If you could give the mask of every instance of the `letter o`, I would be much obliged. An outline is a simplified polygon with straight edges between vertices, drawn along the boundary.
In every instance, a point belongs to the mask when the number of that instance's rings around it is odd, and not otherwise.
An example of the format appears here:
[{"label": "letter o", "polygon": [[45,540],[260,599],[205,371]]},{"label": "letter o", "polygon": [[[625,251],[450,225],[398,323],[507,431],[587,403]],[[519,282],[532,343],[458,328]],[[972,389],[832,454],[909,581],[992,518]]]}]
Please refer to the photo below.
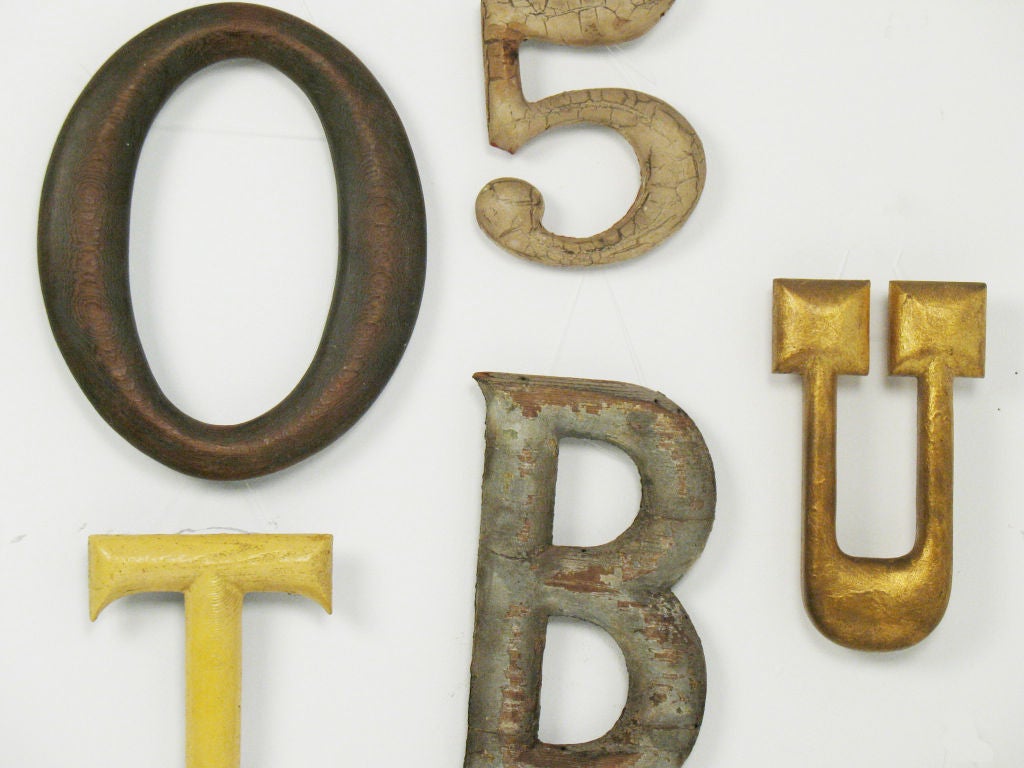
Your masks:
[{"label": "letter o", "polygon": [[[412,151],[399,118],[380,85],[353,54],[323,31],[291,15],[261,6],[229,3],[194,8],[170,17],[141,33],[112,56],[91,80],[72,109],[57,140],[44,183],[38,233],[39,268],[46,309],[58,345],[81,388],[103,418],[133,445],[157,460],[184,473],[212,479],[244,479],[266,474],[296,463],[329,444],[359,419],[389,380],[407,344],[418,313],[425,273],[426,232],[423,196]],[[283,401],[259,417],[238,425],[213,425],[196,420],[176,408],[160,390],[145,356],[131,307],[128,266],[129,221],[133,181],[143,141],[158,111],[173,91],[192,74],[213,63],[239,57],[258,59],[278,69],[304,90],[319,116],[330,148],[337,187],[340,225],[338,269],[329,313],[316,356],[297,385]]]}]

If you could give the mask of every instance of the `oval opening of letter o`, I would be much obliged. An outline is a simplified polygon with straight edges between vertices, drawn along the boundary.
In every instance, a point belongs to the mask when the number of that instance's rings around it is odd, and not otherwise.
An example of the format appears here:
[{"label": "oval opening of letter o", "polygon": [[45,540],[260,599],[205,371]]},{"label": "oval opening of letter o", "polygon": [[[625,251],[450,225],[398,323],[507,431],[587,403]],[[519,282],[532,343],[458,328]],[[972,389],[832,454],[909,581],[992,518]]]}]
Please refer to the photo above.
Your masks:
[{"label": "oval opening of letter o", "polygon": [[[390,378],[409,340],[418,313],[425,273],[426,233],[423,197],[412,151],[399,118],[380,85],[352,53],[324,32],[293,16],[262,6],[226,3],[187,10],[152,26],[115,53],[91,80],[72,109],[57,140],[44,183],[40,213],[38,255],[45,304],[56,340],[79,385],[102,417],[132,444],[157,460],[184,473],[214,479],[243,479],[270,473],[300,461],[335,440],[365,412]],[[128,277],[128,233],[133,179],[145,137],[163,103],[188,77],[207,66],[231,58],[254,58],[279,69],[302,89],[319,115],[331,153],[338,195],[339,225],[338,269],[329,313],[316,355],[298,384],[283,401],[255,419],[234,426],[200,422],[177,409],[161,390],[145,357],[133,314]]]}]

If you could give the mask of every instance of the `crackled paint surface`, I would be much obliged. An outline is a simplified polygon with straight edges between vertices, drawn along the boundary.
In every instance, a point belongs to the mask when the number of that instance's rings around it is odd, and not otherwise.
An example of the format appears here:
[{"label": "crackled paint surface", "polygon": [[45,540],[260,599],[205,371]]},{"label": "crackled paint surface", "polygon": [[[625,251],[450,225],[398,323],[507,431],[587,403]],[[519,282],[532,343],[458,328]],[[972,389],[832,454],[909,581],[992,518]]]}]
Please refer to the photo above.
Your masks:
[{"label": "crackled paint surface", "polygon": [[332,536],[326,535],[145,535],[141,536],[91,536],[89,540],[90,610],[93,621],[108,604],[127,595],[148,592],[182,592],[185,597],[186,637],[186,768],[238,768],[240,761],[240,737],[242,621],[242,601],[247,592],[285,592],[307,596],[330,612],[332,593]]},{"label": "crackled paint surface", "polygon": [[479,224],[494,241],[507,250],[532,261],[565,266],[591,266],[635,258],[658,244],[684,224],[701,194],[706,173],[703,146],[689,122],[667,103],[647,94],[620,88],[602,88],[565,92],[531,103],[523,95],[518,56],[521,43],[528,39],[573,46],[609,45],[635,39],[650,29],[671,6],[672,0],[641,2],[637,0],[484,0],[482,7],[489,139],[494,146],[513,153],[533,138],[553,128],[589,123],[613,128],[629,142],[637,155],[641,183],[636,199],[622,218],[608,229],[591,237],[579,238],[556,235],[543,226],[544,201],[540,191],[522,179],[502,178],[485,185],[475,204]]},{"label": "crackled paint surface", "polygon": [[842,374],[867,374],[869,359],[869,282],[863,281],[779,280],[774,285],[773,354],[774,372],[802,374],[804,385],[804,597],[810,616],[822,633],[837,643],[857,650],[897,650],[920,642],[939,624],[947,608],[952,580],[953,378],[984,376],[986,321],[986,286],[975,283],[891,282],[889,302],[890,332],[889,368],[891,374],[915,376],[918,380],[917,536],[911,552],[896,558],[853,557],[841,551],[836,538],[836,439],[837,377]]},{"label": "crackled paint surface", "polygon": [[[661,394],[630,384],[498,374],[476,375],[487,402],[486,444],[466,767],[471,768],[529,766],[669,768],[679,765],[693,749],[703,714],[706,684],[705,663],[699,637],[671,588],[702,552],[713,522],[716,495],[712,463],[700,433],[684,412]],[[594,623],[612,635],[623,653],[630,678],[626,704],[617,724],[601,738],[584,744],[552,745],[538,739],[540,685],[547,623],[550,616],[566,616]],[[637,465],[642,485],[641,505],[635,522],[612,542],[594,547],[553,546],[552,533],[559,439],[576,438],[605,441],[625,451]]]}]

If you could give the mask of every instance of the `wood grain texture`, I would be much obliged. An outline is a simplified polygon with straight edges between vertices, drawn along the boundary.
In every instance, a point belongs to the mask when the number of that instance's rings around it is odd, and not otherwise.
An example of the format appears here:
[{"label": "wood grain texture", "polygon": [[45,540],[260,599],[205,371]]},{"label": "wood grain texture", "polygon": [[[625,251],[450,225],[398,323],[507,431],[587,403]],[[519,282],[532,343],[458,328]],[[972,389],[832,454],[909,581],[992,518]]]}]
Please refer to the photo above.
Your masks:
[{"label": "wood grain texture", "polygon": [[[262,6],[226,2],[185,11],[154,25],[126,44],[94,76],[72,109],[56,143],[43,187],[38,236],[39,268],[46,308],[56,340],[82,390],[106,421],[141,451],[184,473],[214,479],[245,479],[282,469],[325,447],[353,424],[373,402],[394,371],[410,337],[419,308],[425,273],[426,234],[424,203],[413,154],[399,118],[380,85],[352,53],[324,32],[293,16]],[[254,420],[231,426],[205,424],[180,411],[164,396],[146,360],[133,315],[128,278],[129,219],[133,181],[144,138],[163,103],[188,76],[216,62],[241,57],[260,60],[280,70],[303,90],[319,115],[331,152],[339,198],[339,259],[330,311],[316,356],[294,390],[279,404]]]},{"label": "wood grain texture", "polygon": [[476,211],[479,225],[499,246],[523,258],[551,265],[580,267],[611,263],[637,257],[662,242],[685,223],[700,197],[706,173],[703,146],[689,122],[669,104],[645,93],[619,88],[599,88],[566,92],[534,102],[526,101],[522,87],[519,59],[520,45],[528,39],[573,46],[611,45],[634,39],[649,30],[672,5],[672,0],[555,0],[541,4],[517,0],[483,0],[483,31],[489,139],[494,146],[512,153],[534,138],[551,129],[581,124],[603,125],[616,131],[631,144],[639,163],[640,185],[634,202],[620,220],[601,233],[582,238],[557,235],[543,226],[544,202],[540,190],[525,181],[509,177],[488,182],[477,198]]}]

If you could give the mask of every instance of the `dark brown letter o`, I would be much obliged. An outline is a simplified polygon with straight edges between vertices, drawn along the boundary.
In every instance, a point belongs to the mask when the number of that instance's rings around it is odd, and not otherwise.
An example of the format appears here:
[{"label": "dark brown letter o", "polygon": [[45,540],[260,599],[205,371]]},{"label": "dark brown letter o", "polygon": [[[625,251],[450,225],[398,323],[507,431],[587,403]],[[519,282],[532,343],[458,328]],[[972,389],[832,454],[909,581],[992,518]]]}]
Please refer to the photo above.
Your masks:
[{"label": "dark brown letter o", "polygon": [[[423,289],[426,242],[423,198],[414,158],[401,122],[380,85],[353,54],[324,32],[293,16],[261,6],[230,3],[200,7],[172,16],[141,33],[110,58],[89,83],[71,111],[57,141],[44,183],[39,224],[39,267],[47,311],[58,345],[83,391],[104,419],[137,448],[181,472],[212,479],[243,479],[270,473],[299,461],[332,442],[366,411],[392,374],[412,333]],[[176,87],[195,72],[216,62],[239,57],[258,59],[280,70],[304,90],[320,117],[331,152],[339,198],[339,260],[331,308],[316,356],[295,389],[277,406],[247,423],[229,426],[203,423],[178,410],[160,390],[143,352],[132,309],[128,273],[128,231],[133,180],[143,141],[158,111]]]}]

